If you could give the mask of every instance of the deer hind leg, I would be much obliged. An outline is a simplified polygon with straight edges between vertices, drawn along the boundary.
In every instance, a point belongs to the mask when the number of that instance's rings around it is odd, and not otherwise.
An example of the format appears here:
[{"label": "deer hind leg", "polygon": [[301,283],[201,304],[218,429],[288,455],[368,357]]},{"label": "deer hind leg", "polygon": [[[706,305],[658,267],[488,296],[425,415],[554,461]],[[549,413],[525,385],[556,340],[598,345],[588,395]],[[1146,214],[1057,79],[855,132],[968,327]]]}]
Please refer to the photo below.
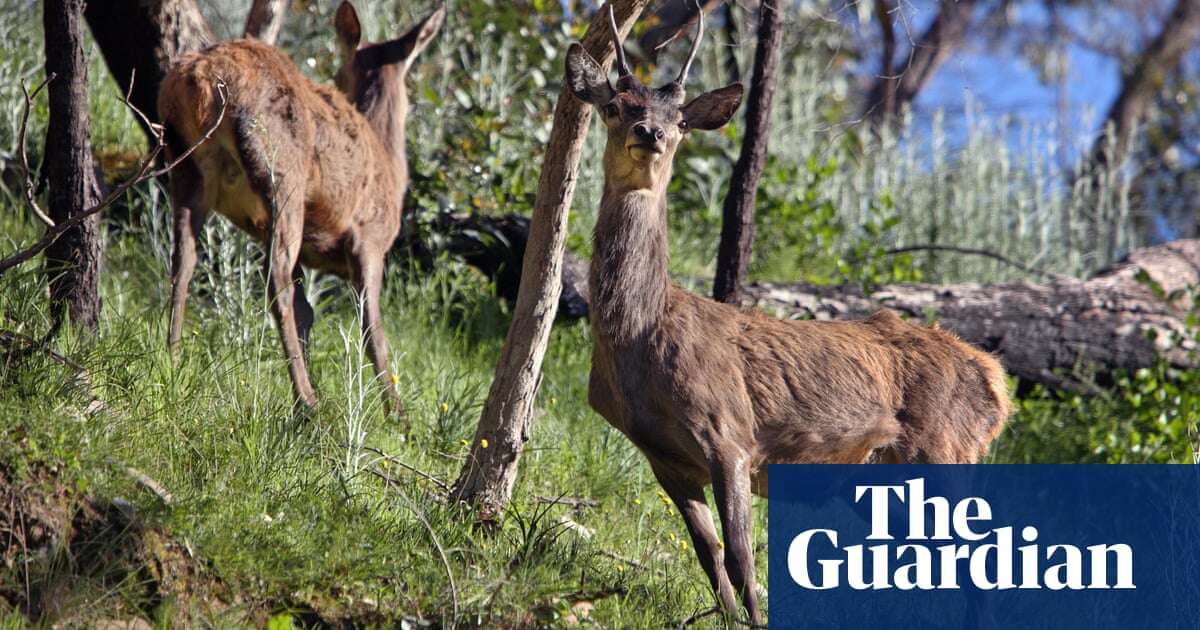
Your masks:
[{"label": "deer hind leg", "polygon": [[[295,400],[310,408],[315,408],[317,399],[308,374],[296,316],[296,288],[293,283],[302,243],[304,223],[304,173],[285,161],[289,153],[284,146],[276,146],[289,136],[281,130],[258,129],[252,119],[235,119],[234,141],[239,159],[251,188],[269,212],[271,224],[267,236],[267,279],[272,309],[278,327],[292,382]],[[280,156],[280,164],[266,156]]]},{"label": "deer hind leg", "polygon": [[703,487],[692,482],[678,479],[652,464],[652,468],[660,484],[679,510],[683,517],[698,558],[723,609],[730,611],[737,611],[737,602],[732,585],[725,568],[724,556],[705,495]]},{"label": "deer hind leg", "polygon": [[754,559],[751,544],[751,482],[748,462],[744,456],[738,453],[713,462],[711,472],[715,497],[722,524],[725,541],[725,563],[732,585],[739,594],[750,616],[752,624],[761,624],[762,620],[758,605]]},{"label": "deer hind leg", "polygon": [[197,260],[197,246],[198,234],[206,218],[208,209],[205,205],[204,180],[193,161],[189,159],[179,164],[170,175],[170,189],[173,211],[173,216],[172,291],[168,340],[168,347],[172,353],[178,353],[181,343],[185,311],[190,282],[193,276]]},{"label": "deer hind leg", "polygon": [[389,362],[389,347],[382,319],[380,304],[384,268],[382,253],[378,253],[373,250],[363,251],[355,253],[352,269],[355,286],[363,302],[362,327],[369,357],[383,388],[383,401],[385,412],[400,417],[405,417],[405,410],[396,388]]},{"label": "deer hind leg", "polygon": [[268,247],[268,281],[272,310],[276,320],[293,385],[295,399],[310,408],[314,408],[318,402],[309,378],[295,310],[297,289],[293,282],[293,275],[297,267],[303,227],[302,209],[298,203],[280,203],[275,211],[274,223]]}]

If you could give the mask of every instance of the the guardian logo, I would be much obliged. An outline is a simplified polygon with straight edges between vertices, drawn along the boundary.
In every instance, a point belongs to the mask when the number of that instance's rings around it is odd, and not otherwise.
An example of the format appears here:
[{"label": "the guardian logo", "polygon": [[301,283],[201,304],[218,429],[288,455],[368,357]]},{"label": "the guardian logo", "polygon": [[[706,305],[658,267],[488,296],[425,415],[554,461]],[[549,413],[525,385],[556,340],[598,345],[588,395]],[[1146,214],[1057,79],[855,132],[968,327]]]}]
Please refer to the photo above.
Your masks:
[{"label": "the guardian logo", "polygon": [[[829,590],[846,586],[855,590],[950,590],[972,587],[983,590],[1029,589],[1064,590],[1136,589],[1133,579],[1134,549],[1127,543],[1091,544],[1084,548],[1059,541],[1041,542],[1035,525],[989,527],[993,518],[991,505],[983,498],[969,497],[952,504],[943,496],[926,496],[924,478],[914,478],[897,485],[854,485],[854,503],[869,510],[870,533],[864,538],[877,544],[844,544],[836,530],[815,528],[802,531],[788,542],[786,563],[790,580],[805,590]],[[893,495],[905,509],[903,513],[890,509]]]}]

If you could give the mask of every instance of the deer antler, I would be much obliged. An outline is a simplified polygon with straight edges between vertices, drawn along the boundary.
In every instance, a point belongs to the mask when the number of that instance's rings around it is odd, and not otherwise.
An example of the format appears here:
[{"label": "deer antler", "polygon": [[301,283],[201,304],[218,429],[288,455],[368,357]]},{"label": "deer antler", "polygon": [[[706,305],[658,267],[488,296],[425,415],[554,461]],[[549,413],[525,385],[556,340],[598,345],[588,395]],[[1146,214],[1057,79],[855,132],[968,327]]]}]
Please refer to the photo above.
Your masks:
[{"label": "deer antler", "polygon": [[613,7],[611,1],[608,5],[609,21],[612,33],[614,46],[616,53],[616,62],[619,78],[633,75],[632,74],[626,59],[615,18]]},{"label": "deer antler", "polygon": [[675,82],[678,86],[683,87],[692,64],[697,54],[704,32],[704,9],[699,0],[696,0],[696,7],[698,11],[698,18],[697,33],[687,58]]}]

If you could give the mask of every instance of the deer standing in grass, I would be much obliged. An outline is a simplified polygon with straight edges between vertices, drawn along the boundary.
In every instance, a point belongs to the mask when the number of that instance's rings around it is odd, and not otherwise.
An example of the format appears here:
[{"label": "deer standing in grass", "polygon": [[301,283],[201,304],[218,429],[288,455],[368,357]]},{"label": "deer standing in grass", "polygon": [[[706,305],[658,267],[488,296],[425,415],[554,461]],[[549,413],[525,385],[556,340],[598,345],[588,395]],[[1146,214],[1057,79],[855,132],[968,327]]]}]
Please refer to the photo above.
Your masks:
[{"label": "deer standing in grass", "polygon": [[[388,347],[379,306],[385,256],[401,229],[402,204],[408,181],[404,139],[408,104],[404,78],[417,55],[427,46],[444,21],[445,7],[439,7],[401,38],[377,44],[364,44],[357,12],[349,2],[342,2],[334,18],[342,60],[335,89],[308,81],[281,50],[251,39],[224,43],[184,57],[169,71],[160,88],[158,109],[167,131],[168,151],[177,154],[200,142],[194,153],[170,174],[174,224],[173,285],[169,345],[174,352],[180,346],[188,287],[197,261],[196,238],[209,211],[217,211],[267,247],[268,289],[297,400],[311,409],[318,402],[304,360],[313,313],[300,286],[300,263],[350,280],[363,301],[363,327],[368,353],[383,386],[385,407],[402,416],[404,412],[388,364]],[[225,116],[207,141],[203,138],[224,110]]]},{"label": "deer standing in grass", "polygon": [[[735,612],[739,595],[753,623],[761,623],[750,534],[751,492],[766,496],[767,463],[961,463],[978,461],[1011,412],[1004,372],[996,360],[941,329],[908,324],[888,310],[855,322],[781,321],[697,296],[670,283],[665,196],[678,143],[692,130],[716,130],[727,123],[740,104],[744,88],[737,83],[685,101],[684,83],[703,34],[703,16],[692,50],[677,79],[658,89],[648,88],[630,73],[620,41],[615,41],[619,77],[614,88],[601,66],[577,43],[567,51],[566,79],[577,98],[596,106],[609,134],[602,164],[605,176],[589,278],[594,345],[588,403],[645,454],[657,479],[682,514],[701,563],[726,614]],[[703,489],[711,482],[723,528],[724,544],[719,541]]]}]

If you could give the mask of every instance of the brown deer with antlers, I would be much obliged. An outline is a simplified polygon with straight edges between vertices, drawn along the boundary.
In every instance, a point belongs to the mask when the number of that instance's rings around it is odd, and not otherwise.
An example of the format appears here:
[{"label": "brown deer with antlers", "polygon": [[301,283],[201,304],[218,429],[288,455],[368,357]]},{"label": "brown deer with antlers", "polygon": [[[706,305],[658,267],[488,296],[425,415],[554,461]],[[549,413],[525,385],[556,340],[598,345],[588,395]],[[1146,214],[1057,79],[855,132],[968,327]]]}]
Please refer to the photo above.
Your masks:
[{"label": "brown deer with antlers", "polygon": [[[363,327],[369,355],[384,388],[384,405],[392,412],[404,414],[388,364],[388,347],[379,306],[385,256],[401,229],[402,204],[408,181],[404,138],[408,105],[404,79],[415,58],[427,46],[444,21],[445,7],[439,7],[401,38],[377,44],[363,43],[360,20],[350,2],[342,2],[334,19],[343,63],[336,77],[337,90],[307,80],[281,50],[251,39],[224,43],[184,57],[170,70],[161,85],[158,108],[167,130],[168,150],[177,154],[199,142],[193,154],[170,175],[174,211],[173,285],[169,345],[176,352],[180,344],[189,283],[197,261],[196,237],[209,211],[214,209],[267,247],[269,291],[297,401],[311,408],[318,402],[304,360],[313,312],[299,286],[301,264],[349,279],[363,300]],[[221,121],[207,141],[204,133]]]},{"label": "brown deer with antlers", "polygon": [[[658,89],[647,88],[630,73],[620,41],[615,41],[619,77],[614,88],[600,65],[577,43],[567,51],[566,79],[576,97],[596,106],[609,133],[602,163],[605,177],[590,272],[593,354],[588,403],[644,452],[658,481],[682,513],[700,561],[726,614],[735,612],[739,595],[754,624],[761,623],[750,537],[751,492],[766,495],[767,463],[976,462],[1004,425],[1010,411],[1005,374],[996,360],[941,329],[908,324],[888,310],[855,322],[781,321],[699,297],[673,285],[669,278],[665,195],[678,143],[692,130],[714,130],[728,122],[740,104],[744,88],[737,83],[685,101],[684,83],[703,34],[702,16],[695,42],[677,79]],[[724,534],[724,546],[718,539],[703,488],[712,483]]]}]

